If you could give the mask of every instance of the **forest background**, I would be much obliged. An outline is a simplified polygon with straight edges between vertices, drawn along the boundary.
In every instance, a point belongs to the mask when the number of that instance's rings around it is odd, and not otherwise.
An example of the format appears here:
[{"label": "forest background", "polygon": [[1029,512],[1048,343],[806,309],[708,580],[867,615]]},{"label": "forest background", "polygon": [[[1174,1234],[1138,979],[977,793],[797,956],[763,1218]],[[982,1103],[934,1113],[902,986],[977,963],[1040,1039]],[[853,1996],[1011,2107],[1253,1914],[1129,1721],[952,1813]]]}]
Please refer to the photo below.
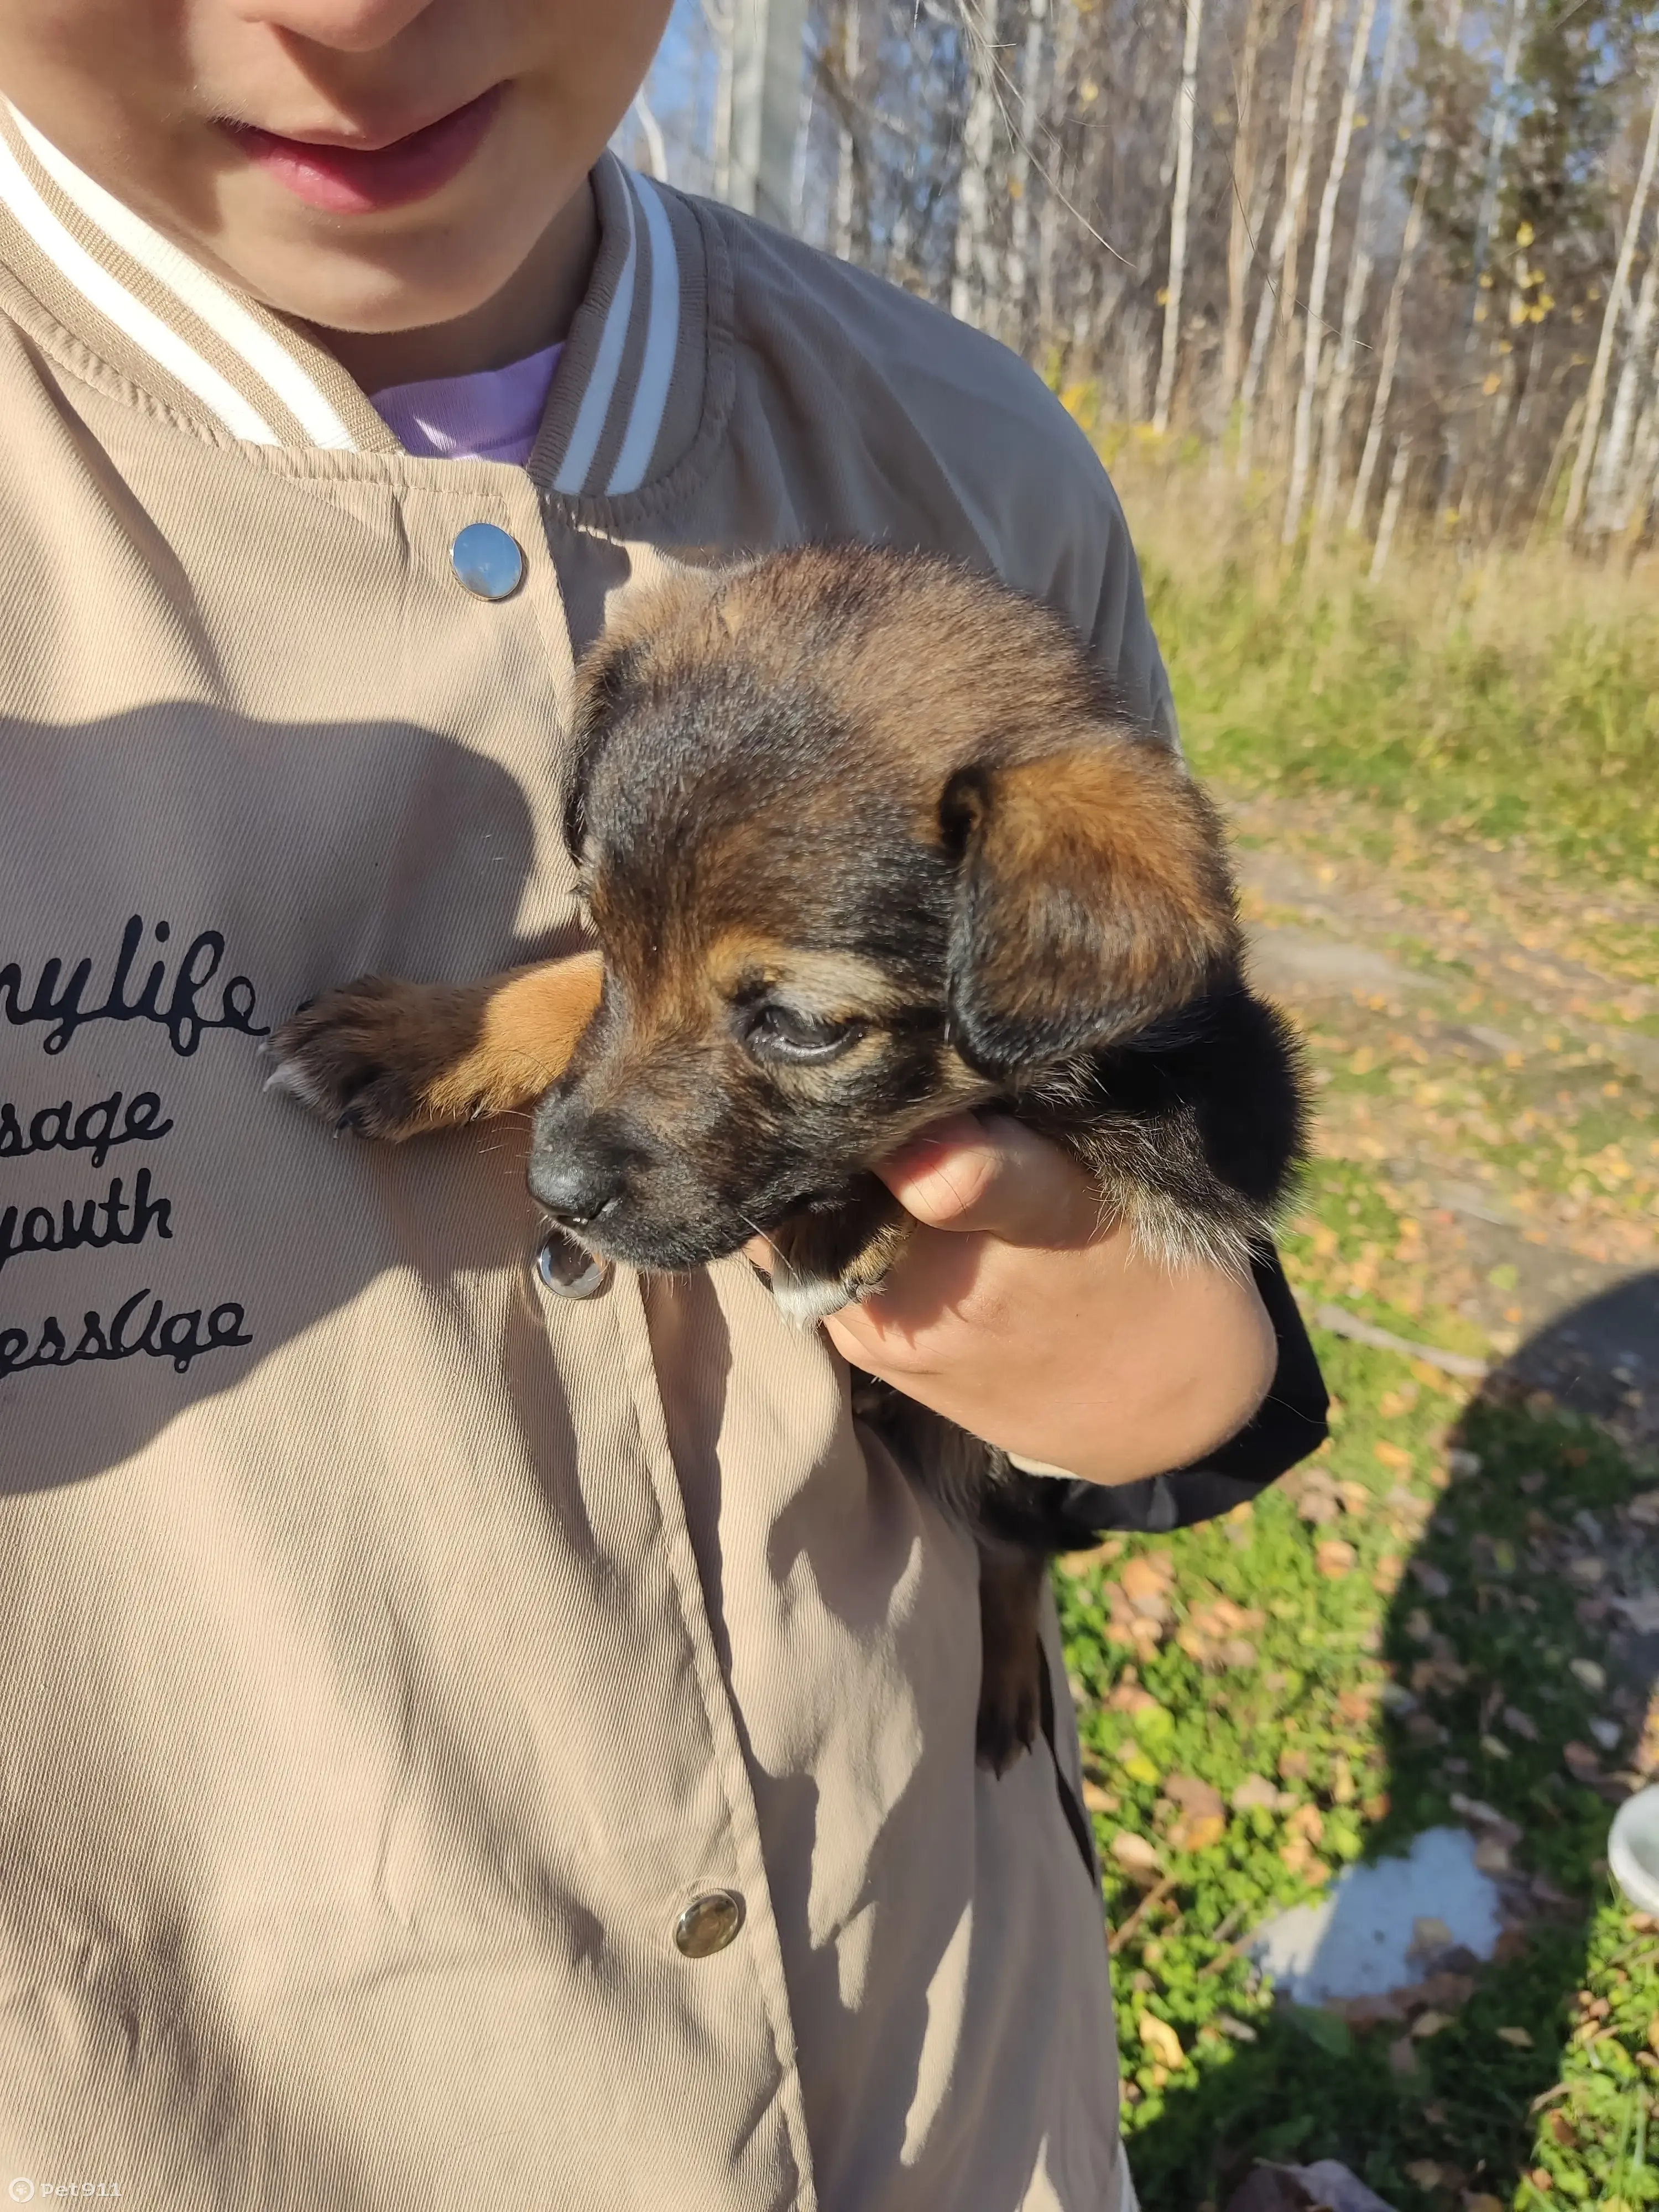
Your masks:
[{"label": "forest background", "polygon": [[[1659,489],[1658,14],[1638,0],[812,0],[806,9],[789,227],[988,329],[1067,386],[1092,386],[1103,416],[1226,444],[1242,477],[1264,465],[1278,477],[1275,522],[1286,545],[1348,532],[1387,552],[1400,516],[1430,518],[1455,543],[1524,542],[1551,528],[1593,543],[1644,538]],[[641,156],[694,188],[725,191],[733,9],[753,0],[683,0],[636,124]]]},{"label": "forest background", "polygon": [[[1224,1522],[1075,1558],[1057,1580],[1103,1882],[1118,2020],[1123,2126],[1146,2212],[1218,2212],[1284,2164],[1337,2158],[1400,2212],[1636,2212],[1659,2201],[1659,1928],[1609,1883],[1608,1820],[1659,1772],[1659,657],[1652,546],[1659,468],[1659,11],[1609,0],[683,0],[622,150],[674,182],[733,198],[734,8],[792,16],[777,70],[792,146],[763,213],[995,332],[1045,374],[1108,460],[1136,540],[1189,757],[1229,809],[1256,975],[1298,1027],[1320,1103],[1314,1158],[1281,1245],[1334,1393],[1332,1441],[1312,1462]],[[1328,1905],[1352,1867],[1414,1851],[1432,1831],[1494,1885],[1503,1926],[1483,1956],[1424,1912],[1407,1983],[1357,2002],[1292,2003],[1254,1959],[1250,1933],[1279,1910]]]}]

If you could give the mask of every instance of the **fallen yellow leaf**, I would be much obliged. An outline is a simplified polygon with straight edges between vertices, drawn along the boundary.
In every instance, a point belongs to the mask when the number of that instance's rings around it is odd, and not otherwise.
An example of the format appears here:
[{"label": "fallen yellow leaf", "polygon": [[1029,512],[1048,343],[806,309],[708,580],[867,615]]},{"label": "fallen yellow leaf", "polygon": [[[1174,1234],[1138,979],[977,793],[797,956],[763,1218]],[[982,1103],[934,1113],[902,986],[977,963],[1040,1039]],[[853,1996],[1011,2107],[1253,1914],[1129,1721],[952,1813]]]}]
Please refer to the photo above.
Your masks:
[{"label": "fallen yellow leaf", "polygon": [[1498,2038],[1516,2049],[1530,2050],[1533,2046],[1533,2039],[1527,2030],[1519,2027],[1500,2027],[1497,2032]]},{"label": "fallen yellow leaf", "polygon": [[1149,2013],[1142,2013],[1137,2023],[1139,2040],[1157,2061],[1173,2070],[1185,2064],[1185,2055],[1178,2036],[1170,2025]]},{"label": "fallen yellow leaf", "polygon": [[1410,2031],[1412,2037],[1418,2041],[1428,2039],[1452,2023],[1453,2015],[1431,2008],[1420,2014],[1413,2023]]},{"label": "fallen yellow leaf", "polygon": [[1127,1561],[1121,1572],[1119,1580],[1126,1595],[1132,1599],[1160,1596],[1166,1591],[1174,1572],[1173,1563],[1167,1554],[1138,1556]]},{"label": "fallen yellow leaf", "polygon": [[1225,1832],[1226,1823],[1224,1814],[1196,1814],[1179,1823],[1170,1833],[1170,1841],[1175,1849],[1192,1851],[1205,1850],[1219,1841]]},{"label": "fallen yellow leaf", "polygon": [[1109,1850],[1119,1864],[1132,1874],[1137,1875],[1156,1871],[1159,1864],[1158,1855],[1155,1848],[1147,1839],[1131,1830],[1120,1830],[1111,1839]]}]

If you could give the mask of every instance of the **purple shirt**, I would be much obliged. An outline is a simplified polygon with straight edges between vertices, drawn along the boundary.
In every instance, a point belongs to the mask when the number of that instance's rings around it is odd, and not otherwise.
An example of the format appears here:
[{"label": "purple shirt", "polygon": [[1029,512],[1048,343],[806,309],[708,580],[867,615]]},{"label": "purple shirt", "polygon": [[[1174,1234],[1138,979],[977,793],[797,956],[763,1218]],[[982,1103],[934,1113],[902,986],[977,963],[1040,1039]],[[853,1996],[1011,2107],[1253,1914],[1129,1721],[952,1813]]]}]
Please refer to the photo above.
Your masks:
[{"label": "purple shirt", "polygon": [[492,460],[522,465],[528,461],[562,346],[557,343],[501,368],[395,386],[370,395],[373,405],[411,456]]}]

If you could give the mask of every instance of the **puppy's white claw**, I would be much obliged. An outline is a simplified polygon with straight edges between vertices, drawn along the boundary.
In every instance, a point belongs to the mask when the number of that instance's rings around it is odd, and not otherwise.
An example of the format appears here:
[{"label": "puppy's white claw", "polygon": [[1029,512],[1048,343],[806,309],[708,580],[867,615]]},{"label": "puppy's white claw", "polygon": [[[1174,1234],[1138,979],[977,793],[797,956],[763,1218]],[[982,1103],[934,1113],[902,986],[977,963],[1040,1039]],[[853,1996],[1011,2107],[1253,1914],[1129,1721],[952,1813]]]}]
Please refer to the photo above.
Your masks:
[{"label": "puppy's white claw", "polygon": [[309,1079],[298,1061],[282,1060],[267,1078],[263,1087],[265,1091],[289,1094],[313,1110],[325,1111],[328,1103]]},{"label": "puppy's white claw", "polygon": [[811,1329],[826,1317],[858,1302],[859,1295],[836,1279],[799,1273],[781,1254],[775,1255],[772,1285],[775,1304],[787,1320],[802,1329]]}]

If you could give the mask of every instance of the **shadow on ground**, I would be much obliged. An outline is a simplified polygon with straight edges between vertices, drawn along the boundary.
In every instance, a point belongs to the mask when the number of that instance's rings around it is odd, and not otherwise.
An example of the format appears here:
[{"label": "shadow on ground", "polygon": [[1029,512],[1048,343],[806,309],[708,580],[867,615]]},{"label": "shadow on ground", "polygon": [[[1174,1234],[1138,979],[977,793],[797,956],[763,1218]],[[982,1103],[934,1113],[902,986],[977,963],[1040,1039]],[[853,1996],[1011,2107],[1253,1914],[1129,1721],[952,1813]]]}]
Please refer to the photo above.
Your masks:
[{"label": "shadow on ground", "polygon": [[[1659,1512],[1622,1443],[1651,1435],[1659,1355],[1659,1276],[1649,1276],[1565,1315],[1519,1351],[1463,1413],[1452,1440],[1462,1470],[1429,1516],[1387,1608],[1380,1650],[1391,1675],[1379,1729],[1388,1754],[1387,1803],[1363,1836],[1366,1858],[1402,1853],[1424,1829],[1462,1822],[1501,1884],[1505,1929],[1489,1963],[1466,1954],[1425,1957],[1419,1984],[1396,2002],[1336,2011],[1281,2007],[1255,2022],[1188,2089],[1171,2085],[1160,2116],[1131,2140],[1136,2183],[1146,2212],[1223,2206],[1257,2160],[1339,2159],[1402,2212],[1564,2203],[1585,2192],[1574,2174],[1606,2172],[1600,2203],[1648,2203],[1652,2172],[1630,2185],[1631,2116],[1646,2107],[1631,2048],[1642,2043],[1645,2016],[1626,2033],[1618,2064],[1596,2060],[1597,2037],[1615,2039],[1621,1991],[1653,2011],[1656,1937],[1609,1911],[1605,1841],[1612,1809],[1659,1761],[1648,1702],[1659,1668]],[[1561,2150],[1571,2187],[1551,2177],[1552,2143]],[[1592,1965],[1612,2000],[1585,1988]]]}]

